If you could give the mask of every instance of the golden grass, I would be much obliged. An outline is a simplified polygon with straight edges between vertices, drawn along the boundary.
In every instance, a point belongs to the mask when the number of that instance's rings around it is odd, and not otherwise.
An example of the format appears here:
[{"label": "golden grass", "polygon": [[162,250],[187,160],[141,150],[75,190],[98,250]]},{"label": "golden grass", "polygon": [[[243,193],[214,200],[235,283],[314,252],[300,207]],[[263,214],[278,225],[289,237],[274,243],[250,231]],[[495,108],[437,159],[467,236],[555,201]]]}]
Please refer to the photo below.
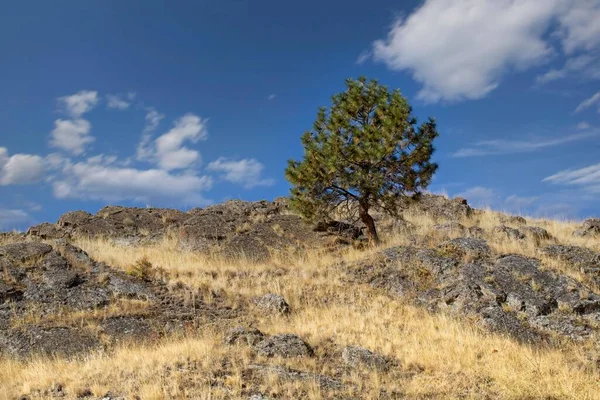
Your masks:
[{"label": "golden grass", "polygon": [[[315,252],[301,256],[276,258],[267,263],[249,263],[242,261],[229,261],[209,255],[200,255],[178,249],[175,242],[168,240],[152,246],[135,248],[118,246],[108,240],[81,240],[76,243],[96,259],[123,270],[145,257],[155,266],[165,269],[171,284],[181,281],[191,286],[222,293],[232,307],[246,307],[249,298],[271,292],[282,294],[294,310],[290,316],[265,316],[249,310],[241,323],[250,323],[267,334],[296,333],[316,349],[316,357],[309,359],[262,359],[246,347],[228,346],[221,343],[226,326],[200,327],[199,334],[177,339],[172,338],[152,347],[126,347],[107,353],[91,354],[76,360],[38,359],[26,361],[0,360],[0,399],[11,399],[23,394],[43,392],[57,382],[62,384],[69,399],[87,388],[98,397],[110,390],[128,398],[154,399],[173,398],[225,399],[247,397],[246,384],[277,398],[327,398],[329,393],[320,391],[311,381],[285,382],[273,377],[250,382],[244,372],[250,365],[265,363],[334,376],[344,382],[346,395],[372,399],[380,398],[384,392],[419,399],[600,399],[600,374],[587,358],[585,346],[566,345],[562,348],[534,348],[520,344],[508,338],[487,333],[471,322],[444,314],[432,314],[367,286],[347,283],[338,265],[339,260],[352,261],[365,257],[375,250],[362,251],[351,249],[336,253]],[[339,372],[341,363],[339,352],[345,345],[359,345],[398,360],[399,366],[384,373],[365,370]],[[387,238],[386,246],[409,243],[418,237],[440,235],[431,229],[435,222],[425,215],[413,214],[406,218],[416,226],[411,232]],[[596,249],[598,244],[570,236],[575,224],[549,221],[530,221],[532,225],[542,226],[563,243],[589,246]],[[489,238],[494,251],[534,255],[537,248],[530,243]],[[500,224],[499,215],[486,211],[477,221],[465,220],[464,225],[475,224],[488,229]]]}]

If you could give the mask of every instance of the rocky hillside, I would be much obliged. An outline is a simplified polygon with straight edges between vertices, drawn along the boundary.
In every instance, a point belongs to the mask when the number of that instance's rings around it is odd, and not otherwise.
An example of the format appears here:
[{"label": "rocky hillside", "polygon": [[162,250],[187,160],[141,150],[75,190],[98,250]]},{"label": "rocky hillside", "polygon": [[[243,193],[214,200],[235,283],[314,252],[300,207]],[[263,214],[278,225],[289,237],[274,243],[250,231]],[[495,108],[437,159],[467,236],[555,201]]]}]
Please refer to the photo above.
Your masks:
[{"label": "rocky hillside", "polygon": [[[600,398],[600,219],[590,219],[581,224],[529,219],[470,208],[465,200],[426,195],[418,202],[409,204],[403,219],[375,218],[386,241],[380,249],[365,249],[362,228],[342,221],[310,226],[289,210],[286,199],[251,203],[235,201],[187,212],[166,209],[106,207],[94,215],[81,211],[66,213],[56,224],[46,223],[31,228],[25,235],[5,234],[0,240],[0,367],[0,390],[6,398],[197,398],[283,398]],[[31,378],[43,364],[44,376]],[[507,370],[497,368],[497,362],[505,362]]]}]

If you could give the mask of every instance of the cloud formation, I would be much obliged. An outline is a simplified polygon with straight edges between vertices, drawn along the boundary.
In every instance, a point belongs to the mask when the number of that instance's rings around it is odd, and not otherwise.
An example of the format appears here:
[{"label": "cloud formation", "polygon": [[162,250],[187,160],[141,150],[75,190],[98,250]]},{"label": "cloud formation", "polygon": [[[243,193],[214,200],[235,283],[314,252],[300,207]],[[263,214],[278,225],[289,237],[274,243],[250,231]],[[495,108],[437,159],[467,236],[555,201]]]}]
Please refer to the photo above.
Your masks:
[{"label": "cloud formation", "polygon": [[55,126],[51,133],[50,146],[56,148],[63,150],[74,155],[80,155],[85,153],[86,147],[96,139],[91,134],[91,126],[90,122],[84,119],[66,119],[68,120],[58,119],[54,122]]},{"label": "cloud formation", "polygon": [[575,113],[578,113],[587,109],[593,106],[599,105],[598,111],[600,114],[600,91],[589,97],[591,98],[586,99],[579,104],[575,110]]},{"label": "cloud formation", "polygon": [[155,156],[160,167],[168,171],[187,168],[200,161],[200,156],[199,152],[184,146],[186,142],[196,143],[201,140],[205,140],[208,135],[205,121],[193,114],[187,114],[175,121],[173,128],[166,133],[158,137],[155,141]]},{"label": "cloud formation", "polygon": [[554,174],[543,179],[543,182],[546,182],[554,184],[559,184],[577,186],[589,192],[596,193],[600,193],[600,164],[595,164],[583,168],[562,170]]},{"label": "cloud formation", "polygon": [[119,201],[129,199],[147,203],[157,199],[169,199],[184,202],[206,203],[200,193],[211,188],[213,180],[209,177],[186,174],[175,175],[161,169],[150,169],[144,170],[132,168],[124,168],[112,164],[112,160],[94,160],[72,164],[68,163],[63,169],[63,177],[53,183],[54,195],[58,198],[80,198],[107,201]]},{"label": "cloud formation", "polygon": [[127,110],[131,106],[131,102],[135,99],[136,93],[131,92],[126,95],[112,95],[110,94],[106,95],[107,105],[109,109],[123,110]]},{"label": "cloud formation", "polygon": [[482,156],[509,154],[532,152],[541,149],[554,146],[598,136],[598,132],[585,132],[558,137],[543,139],[519,140],[508,140],[502,139],[482,141],[474,143],[471,147],[462,148],[451,155],[458,158]]},{"label": "cloud formation", "polygon": [[[398,18],[385,39],[375,41],[372,47],[372,57],[377,61],[383,62],[392,70],[407,71],[423,86],[417,96],[425,102],[454,101],[483,98],[499,86],[504,75],[512,71],[520,71],[544,64],[561,50],[553,47],[550,37],[558,37],[563,53],[570,58],[563,69],[549,71],[537,78],[539,83],[546,83],[566,76],[573,71],[594,71],[598,58],[594,51],[600,43],[600,0],[426,0],[423,4],[406,17]],[[575,53],[579,52],[589,52],[583,57]]]},{"label": "cloud formation", "polygon": [[95,91],[81,91],[75,94],[58,98],[58,102],[68,115],[74,118],[78,118],[90,111],[98,104],[98,93]]},{"label": "cloud formation", "polygon": [[273,179],[262,179],[262,173],[264,169],[264,165],[254,159],[231,160],[223,157],[222,157],[208,164],[207,170],[221,173],[221,178],[232,183],[239,184],[248,189],[260,186],[269,186],[275,183]]},{"label": "cloud formation", "polygon": [[26,184],[38,182],[43,178],[45,170],[45,164],[43,158],[37,155],[21,154],[16,154],[9,157],[7,149],[3,147],[0,147],[0,185],[5,185]]}]

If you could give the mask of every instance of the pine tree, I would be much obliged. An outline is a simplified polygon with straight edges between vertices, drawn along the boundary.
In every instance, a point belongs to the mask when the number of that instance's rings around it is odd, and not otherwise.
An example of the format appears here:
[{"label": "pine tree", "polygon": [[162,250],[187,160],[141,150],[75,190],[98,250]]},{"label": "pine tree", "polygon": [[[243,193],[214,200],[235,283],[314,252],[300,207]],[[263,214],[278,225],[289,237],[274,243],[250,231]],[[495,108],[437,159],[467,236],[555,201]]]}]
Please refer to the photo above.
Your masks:
[{"label": "pine tree", "polygon": [[300,161],[290,160],[285,174],[292,186],[291,193],[291,204],[306,218],[313,221],[329,218],[342,207],[355,210],[366,227],[369,240],[372,245],[379,244],[379,239],[374,220],[370,213],[375,207],[397,216],[401,205],[406,197],[415,195],[428,186],[438,166],[430,161],[434,151],[433,142],[438,135],[435,121],[431,118],[416,128],[417,122],[407,101],[397,89],[391,92],[376,81],[361,77],[356,80],[347,78],[345,91],[333,96],[330,109],[320,108],[312,130],[304,133],[301,139],[304,150],[304,159]]}]

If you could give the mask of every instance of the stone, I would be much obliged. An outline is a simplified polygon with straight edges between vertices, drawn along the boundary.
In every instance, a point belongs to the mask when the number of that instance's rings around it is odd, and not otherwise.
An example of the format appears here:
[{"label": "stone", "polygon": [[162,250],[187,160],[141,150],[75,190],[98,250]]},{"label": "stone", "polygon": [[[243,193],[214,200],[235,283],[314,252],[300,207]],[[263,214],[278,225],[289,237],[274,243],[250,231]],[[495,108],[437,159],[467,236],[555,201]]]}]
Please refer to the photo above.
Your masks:
[{"label": "stone", "polygon": [[448,233],[455,233],[460,235],[464,235],[466,231],[466,230],[465,226],[455,221],[449,221],[451,222],[447,222],[439,224],[434,225],[433,228],[434,229],[439,232]]},{"label": "stone", "polygon": [[253,328],[247,328],[240,326],[228,331],[224,339],[224,343],[231,345],[238,344],[248,345],[253,346],[255,345],[264,339],[265,335],[257,329]]},{"label": "stone", "polygon": [[37,242],[23,242],[21,243],[14,243],[0,246],[0,256],[4,256],[10,260],[18,262],[25,262],[39,259],[52,251],[52,247],[46,244]]},{"label": "stone", "polygon": [[538,245],[544,241],[552,240],[553,238],[547,230],[543,228],[535,226],[528,226],[520,228],[520,229],[526,236],[534,240]]},{"label": "stone", "polygon": [[298,336],[293,334],[282,334],[280,335],[270,336],[259,342],[253,348],[261,355],[268,357],[280,356],[284,358],[297,357],[310,357],[314,354],[312,348]]},{"label": "stone", "polygon": [[386,371],[390,365],[390,361],[385,357],[379,354],[374,353],[367,349],[355,346],[346,346],[342,352],[342,359],[346,365],[355,368],[361,366],[382,371]]},{"label": "stone", "polygon": [[255,300],[255,304],[258,309],[267,314],[281,314],[285,315],[290,313],[290,306],[282,296],[277,294],[269,293]]},{"label": "stone", "polygon": [[525,235],[522,233],[517,229],[509,227],[504,225],[500,225],[493,228],[492,232],[498,236],[514,240],[521,240],[525,239]]},{"label": "stone", "polygon": [[456,238],[442,243],[438,248],[445,253],[457,257],[471,257],[479,259],[489,257],[491,253],[491,249],[485,240],[476,238]]},{"label": "stone", "polygon": [[592,218],[584,221],[581,227],[575,231],[574,231],[573,235],[577,237],[591,237],[600,236],[600,218]]}]

